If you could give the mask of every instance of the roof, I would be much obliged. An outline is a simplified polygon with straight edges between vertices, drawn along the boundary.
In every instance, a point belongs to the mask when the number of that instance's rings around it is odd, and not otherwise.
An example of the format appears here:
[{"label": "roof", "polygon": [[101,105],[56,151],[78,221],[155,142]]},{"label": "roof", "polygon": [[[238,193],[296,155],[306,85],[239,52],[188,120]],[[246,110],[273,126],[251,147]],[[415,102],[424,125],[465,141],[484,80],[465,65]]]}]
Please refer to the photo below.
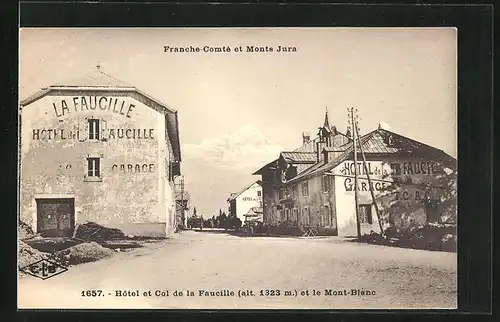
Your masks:
[{"label": "roof", "polygon": [[322,151],[331,152],[342,152],[346,150],[347,148],[347,144],[349,143],[347,143],[343,145],[338,147],[324,147]]},{"label": "roof", "polygon": [[[316,137],[310,141],[309,142],[302,145],[298,148],[292,151],[295,152],[315,152],[316,150],[316,144],[320,138]],[[352,142],[352,138],[341,132],[337,130],[335,126],[333,126],[330,128],[334,135],[340,135],[347,138]],[[337,148],[339,148],[340,149],[349,143],[347,143]]]},{"label": "roof", "polygon": [[261,185],[261,180],[258,180],[247,186],[238,192],[236,193],[231,193],[229,199],[228,197],[228,201],[236,199],[237,197],[247,190],[252,186],[255,184],[257,184]]},{"label": "roof", "polygon": [[251,216],[258,215],[263,213],[263,208],[261,207],[253,207],[251,208],[250,208],[248,212],[243,216]]},{"label": "roof", "polygon": [[325,114],[324,124],[323,126],[324,128],[330,130],[328,131],[332,130],[330,128],[328,114],[328,109],[326,109]]},{"label": "roof", "polygon": [[299,152],[293,151],[291,152],[281,152],[280,156],[281,156],[287,161],[293,163],[315,163],[316,161],[316,153],[312,152]]},{"label": "roof", "polygon": [[268,163],[262,167],[258,170],[251,174],[254,175],[258,175],[262,174],[262,172],[268,168],[270,168],[272,166],[276,166],[276,164],[279,159],[276,159]]},{"label": "roof", "polygon": [[313,152],[314,154],[315,150],[316,143],[318,140],[318,138],[315,138],[307,143],[305,143],[298,148],[293,151],[294,152]]},{"label": "roof", "polygon": [[[431,156],[442,162],[447,166],[454,168],[456,167],[456,160],[441,150],[417,141],[384,129],[377,129],[361,137],[361,142],[362,148],[357,145],[357,151],[373,155],[381,154],[385,155],[390,154],[420,154]],[[337,157],[328,163],[320,162],[306,169],[290,180],[287,183],[299,181],[331,170],[341,163],[352,158],[354,150],[352,142],[345,144],[346,150]],[[390,145],[387,140],[389,136],[394,141]]]},{"label": "roof", "polygon": [[164,111],[167,130],[171,143],[174,155],[176,161],[181,161],[181,155],[180,146],[178,116],[177,111],[171,108],[167,105],[150,96],[133,86],[115,78],[103,72],[99,68],[90,73],[43,88],[39,91],[21,101],[20,106],[26,106],[52,93],[81,91],[81,90],[104,91],[102,92],[113,91],[127,92],[132,97],[139,100],[147,105],[156,109],[157,106],[159,110]]},{"label": "roof", "polygon": [[98,69],[85,75],[80,76],[75,78],[66,80],[62,82],[57,83],[52,87],[106,87],[108,88],[112,87],[127,88],[135,88],[135,87],[122,81],[115,78],[103,72],[99,69]]}]

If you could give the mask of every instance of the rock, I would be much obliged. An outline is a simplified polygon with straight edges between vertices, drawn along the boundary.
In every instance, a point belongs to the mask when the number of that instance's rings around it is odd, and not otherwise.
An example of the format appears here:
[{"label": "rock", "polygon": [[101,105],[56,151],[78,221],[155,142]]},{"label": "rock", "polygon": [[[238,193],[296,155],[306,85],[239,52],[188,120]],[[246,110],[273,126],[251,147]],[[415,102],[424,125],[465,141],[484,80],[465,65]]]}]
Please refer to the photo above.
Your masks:
[{"label": "rock", "polygon": [[83,263],[96,261],[110,256],[115,252],[111,249],[103,247],[95,242],[89,242],[87,243],[83,243],[76,245],[64,250],[54,253],[54,255],[58,258],[67,260],[67,265],[73,265]]},{"label": "rock", "polygon": [[89,222],[78,226],[75,233],[75,238],[77,238],[86,241],[102,241],[116,239],[121,239],[125,238],[125,234],[121,230],[113,228],[109,228],[98,224],[93,222]]},{"label": "rock", "polygon": [[19,242],[18,260],[18,264],[19,268],[23,268],[26,266],[36,262],[40,260],[45,259],[47,258],[49,254],[38,251],[22,241]]},{"label": "rock", "polygon": [[21,221],[19,221],[18,231],[19,233],[19,239],[22,240],[23,240],[35,237],[35,234],[29,225]]}]

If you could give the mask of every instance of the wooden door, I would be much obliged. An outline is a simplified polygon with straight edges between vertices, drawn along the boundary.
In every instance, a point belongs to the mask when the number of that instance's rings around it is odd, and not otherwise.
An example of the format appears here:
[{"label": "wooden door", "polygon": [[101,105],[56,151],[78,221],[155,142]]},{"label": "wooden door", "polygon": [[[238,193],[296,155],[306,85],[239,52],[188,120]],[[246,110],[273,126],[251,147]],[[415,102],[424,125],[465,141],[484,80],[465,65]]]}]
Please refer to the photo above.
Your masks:
[{"label": "wooden door", "polygon": [[72,236],[75,224],[74,211],[74,198],[53,199],[37,199],[37,231],[44,237],[70,237]]}]

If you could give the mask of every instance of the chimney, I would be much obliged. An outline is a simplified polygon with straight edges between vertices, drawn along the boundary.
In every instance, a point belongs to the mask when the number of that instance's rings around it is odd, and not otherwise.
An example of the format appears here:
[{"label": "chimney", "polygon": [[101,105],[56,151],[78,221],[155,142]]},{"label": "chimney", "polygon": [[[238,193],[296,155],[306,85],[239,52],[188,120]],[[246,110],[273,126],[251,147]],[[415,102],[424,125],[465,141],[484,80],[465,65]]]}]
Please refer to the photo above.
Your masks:
[{"label": "chimney", "polygon": [[307,132],[303,132],[302,134],[303,144],[307,144],[310,143],[310,134]]},{"label": "chimney", "polygon": [[323,156],[324,162],[325,164],[329,162],[329,152],[325,150],[323,150]]}]

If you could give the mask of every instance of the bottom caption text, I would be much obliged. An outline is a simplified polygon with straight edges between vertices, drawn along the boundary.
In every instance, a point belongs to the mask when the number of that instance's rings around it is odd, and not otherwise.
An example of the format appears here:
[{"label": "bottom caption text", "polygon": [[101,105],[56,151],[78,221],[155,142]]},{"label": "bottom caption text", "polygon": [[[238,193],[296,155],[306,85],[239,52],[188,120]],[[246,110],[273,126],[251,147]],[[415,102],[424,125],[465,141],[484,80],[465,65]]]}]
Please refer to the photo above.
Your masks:
[{"label": "bottom caption text", "polygon": [[202,289],[196,290],[114,290],[110,291],[100,290],[85,290],[81,291],[81,297],[102,297],[107,296],[128,298],[133,297],[238,297],[242,298],[247,297],[281,297],[279,296],[292,297],[323,296],[377,296],[376,291],[363,289],[346,289],[325,289],[321,290],[315,289],[307,289],[299,290],[295,289],[289,290],[276,289],[254,290],[247,289],[235,290],[226,289],[220,290],[206,290]]}]

